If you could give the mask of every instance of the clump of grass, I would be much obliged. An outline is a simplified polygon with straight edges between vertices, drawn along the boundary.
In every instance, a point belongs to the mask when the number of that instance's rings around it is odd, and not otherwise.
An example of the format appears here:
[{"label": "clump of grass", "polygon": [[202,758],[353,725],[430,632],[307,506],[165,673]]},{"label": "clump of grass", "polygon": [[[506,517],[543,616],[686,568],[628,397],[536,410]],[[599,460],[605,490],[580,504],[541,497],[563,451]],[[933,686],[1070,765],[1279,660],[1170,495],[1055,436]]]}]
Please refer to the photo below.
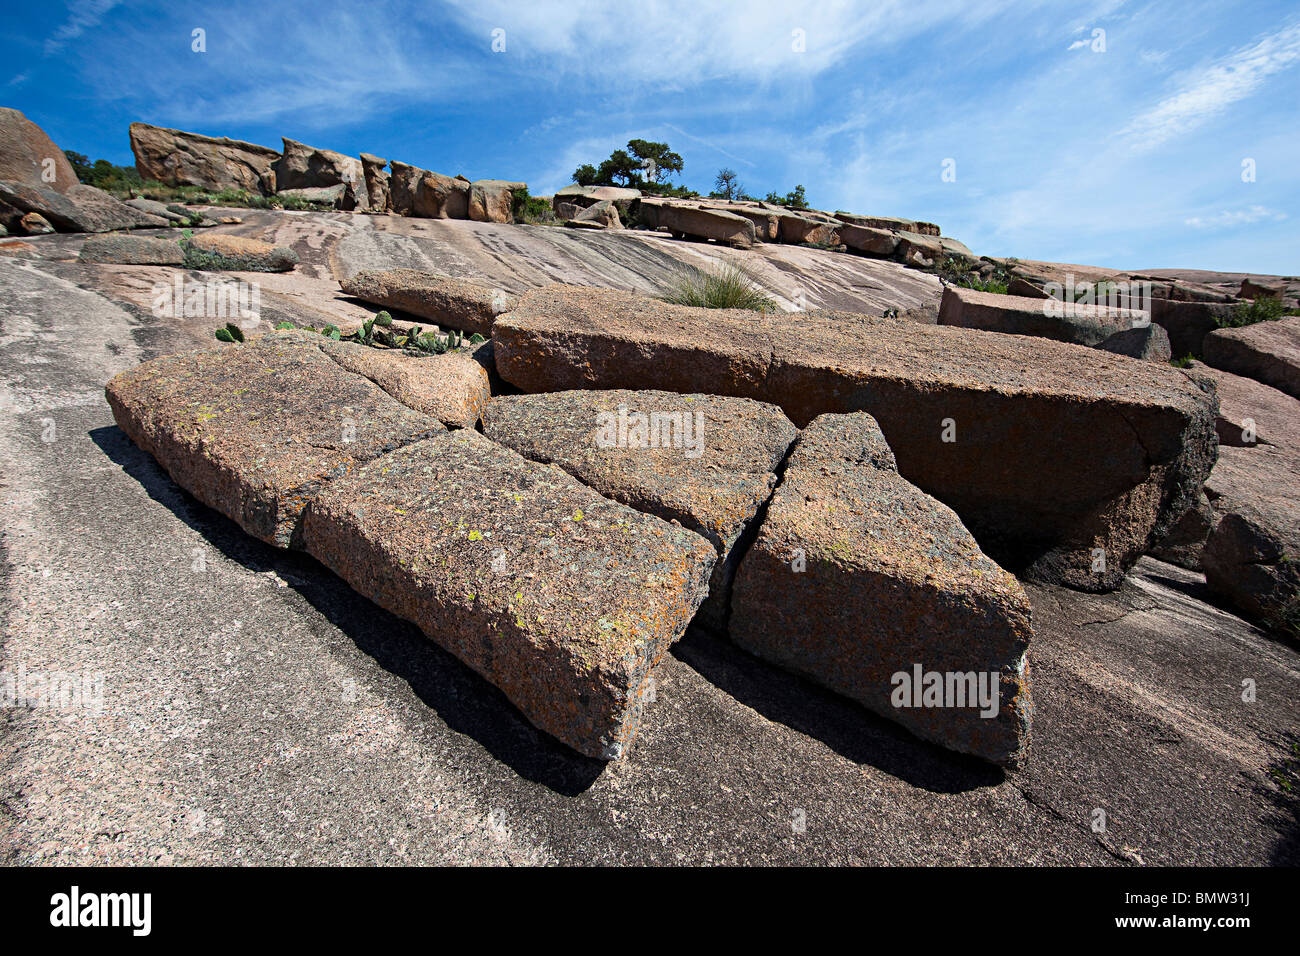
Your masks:
[{"label": "clump of grass", "polygon": [[1185,369],[1191,367],[1195,357],[1190,353],[1181,357],[1172,358],[1168,361],[1172,366]]},{"label": "clump of grass", "polygon": [[713,270],[691,269],[679,274],[660,297],[664,302],[707,308],[747,309],[762,312],[776,311],[776,302],[766,294],[747,270],[734,264],[727,264]]},{"label": "clump of grass", "polygon": [[1280,297],[1266,296],[1237,303],[1228,317],[1215,320],[1220,327],[1242,327],[1265,321],[1272,321],[1287,315],[1297,314],[1300,310],[1287,310]]}]

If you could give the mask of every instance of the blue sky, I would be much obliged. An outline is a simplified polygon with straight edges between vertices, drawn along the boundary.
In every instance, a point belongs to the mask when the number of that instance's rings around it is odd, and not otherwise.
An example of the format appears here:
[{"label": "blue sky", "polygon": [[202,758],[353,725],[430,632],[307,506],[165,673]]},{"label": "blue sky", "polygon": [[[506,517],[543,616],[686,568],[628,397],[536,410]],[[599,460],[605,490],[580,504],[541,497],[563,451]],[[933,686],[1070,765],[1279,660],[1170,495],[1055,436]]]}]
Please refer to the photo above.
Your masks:
[{"label": "blue sky", "polygon": [[[578,163],[598,161],[633,137],[667,141],[686,161],[681,181],[706,193],[719,166],[733,167],[752,194],[804,184],[815,207],[931,220],[978,252],[1133,269],[1179,267],[1300,274],[1300,9],[1293,3],[1098,2],[1076,3],[921,0],[870,2],[563,2],[343,3],[319,0],[292,15],[285,4],[4,0],[0,104],[21,109],[63,147],[129,164],[128,123],[137,120],[278,146],[281,135],[349,153],[371,152],[451,174],[525,180],[536,195],[563,186]],[[192,51],[193,30],[205,30],[206,52]],[[1254,182],[1243,181],[1244,161],[1253,160]]]}]

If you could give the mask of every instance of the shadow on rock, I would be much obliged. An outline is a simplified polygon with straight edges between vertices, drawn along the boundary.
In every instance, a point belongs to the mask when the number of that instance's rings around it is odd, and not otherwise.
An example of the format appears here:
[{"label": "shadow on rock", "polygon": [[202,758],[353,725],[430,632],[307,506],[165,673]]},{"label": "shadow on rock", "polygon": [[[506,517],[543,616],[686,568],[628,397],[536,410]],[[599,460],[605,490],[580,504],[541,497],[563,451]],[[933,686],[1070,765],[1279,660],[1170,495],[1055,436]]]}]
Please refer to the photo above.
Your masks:
[{"label": "shadow on rock", "polygon": [[874,714],[854,702],[759,659],[725,639],[693,626],[672,649],[672,654],[725,693],[773,721],[817,739],[854,763],[869,765],[917,787],[936,793],[959,793],[1004,782],[1005,771],[976,758],[954,753],[916,738],[902,728]]},{"label": "shadow on rock", "polygon": [[425,637],[419,629],[369,602],[306,554],[275,549],[246,534],[236,523],[197,501],[172,481],[151,456],[137,448],[116,426],[94,429],[88,434],[105,455],[140,484],[148,494],[230,559],[257,573],[275,572],[361,650],[383,668],[407,683],[418,697],[452,730],[469,736],[522,777],[570,797],[584,792],[598,779],[606,763],[576,753],[528,723],[498,689]]}]

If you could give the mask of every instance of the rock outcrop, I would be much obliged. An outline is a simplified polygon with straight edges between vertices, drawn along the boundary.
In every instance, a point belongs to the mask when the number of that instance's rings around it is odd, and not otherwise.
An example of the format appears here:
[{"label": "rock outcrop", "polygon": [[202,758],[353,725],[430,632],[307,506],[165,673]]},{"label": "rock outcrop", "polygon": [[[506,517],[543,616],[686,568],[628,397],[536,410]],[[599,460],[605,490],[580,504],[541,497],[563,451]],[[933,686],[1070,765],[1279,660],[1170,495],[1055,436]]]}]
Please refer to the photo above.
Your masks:
[{"label": "rock outcrop", "polygon": [[105,232],[122,229],[167,227],[170,222],[166,219],[151,215],[117,200],[109,194],[94,187],[78,183],[61,192],[42,186],[33,186],[15,182],[0,181],[0,202],[24,213],[36,213],[62,232]]},{"label": "rock outcrop", "polygon": [[555,285],[527,293],[494,327],[496,364],[503,378],[527,392],[590,388],[632,388],[736,395],[776,403],[799,426],[826,412],[867,411],[876,417],[897,456],[901,475],[955,509],[988,553],[1004,565],[1032,576],[1087,590],[1112,589],[1149,545],[1192,507],[1215,458],[1215,400],[1182,371],[1150,363],[1135,377],[1130,359],[1056,342],[843,313],[780,315],[674,306],[635,294]]},{"label": "rock outcrop", "polygon": [[480,180],[470,183],[467,213],[467,219],[483,222],[510,223],[514,221],[512,209],[514,190],[527,188],[525,183],[496,180]]},{"label": "rock outcrop", "polygon": [[757,236],[754,224],[751,220],[727,211],[665,200],[642,198],[639,207],[642,222],[651,228],[665,229],[678,237],[689,236],[700,239],[710,239],[746,249],[756,241]]},{"label": "rock outcrop", "polygon": [[1217,329],[1206,336],[1204,342],[1204,357],[1207,364],[1228,372],[1254,379],[1300,399],[1300,316],[1260,322],[1243,327]]},{"label": "rock outcrop", "polygon": [[1030,604],[1018,581],[982,553],[955,513],[899,476],[889,447],[872,417],[860,414],[819,416],[801,434],[752,547],[743,560],[735,580],[730,634],[741,647],[850,697],[929,741],[1000,764],[1016,763],[1029,745],[1031,714],[1027,654],[1032,633]]},{"label": "rock outcrop", "polygon": [[270,167],[281,155],[271,148],[225,138],[210,137],[136,122],[130,125],[130,142],[141,179],[157,181],[170,186],[197,186],[214,192],[229,188],[242,189],[252,193],[271,193],[275,187]]},{"label": "rock outcrop", "polygon": [[365,211],[370,205],[363,165],[359,159],[333,151],[312,147],[283,136],[283,152],[272,164],[277,194],[290,190],[314,189],[342,186],[336,201],[339,209]]},{"label": "rock outcrop", "polygon": [[292,271],[299,261],[297,253],[288,248],[274,246],[266,242],[246,237],[225,234],[209,233],[191,237],[184,241],[185,261],[188,267],[197,269],[231,271],[279,272]]},{"label": "rock outcrop", "polygon": [[393,160],[390,164],[390,203],[392,211],[400,215],[433,218],[467,219],[469,210],[470,182],[460,177],[453,178]]},{"label": "rock outcrop", "polygon": [[99,235],[86,238],[78,257],[81,262],[135,265],[183,265],[185,257],[183,247],[175,240],[143,236],[121,235]]},{"label": "rock outcrop", "polygon": [[0,180],[18,183],[29,186],[51,189],[59,193],[64,193],[79,181],[67,157],[37,125],[16,109],[0,107]]}]

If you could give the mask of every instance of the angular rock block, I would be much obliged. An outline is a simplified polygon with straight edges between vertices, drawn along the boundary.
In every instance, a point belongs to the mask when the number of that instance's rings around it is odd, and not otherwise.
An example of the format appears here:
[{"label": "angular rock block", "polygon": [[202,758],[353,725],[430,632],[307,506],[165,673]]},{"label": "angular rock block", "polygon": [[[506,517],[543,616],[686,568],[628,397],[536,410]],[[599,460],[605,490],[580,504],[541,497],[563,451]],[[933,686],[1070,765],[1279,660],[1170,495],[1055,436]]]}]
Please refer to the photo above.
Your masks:
[{"label": "angular rock block", "polygon": [[987,331],[1040,337],[1087,346],[1099,346],[1116,334],[1149,325],[1150,319],[1146,314],[1132,310],[1112,309],[1101,306],[1060,302],[1054,299],[1035,299],[1023,296],[1003,295],[949,286],[943,291],[938,324]]},{"label": "angular rock block", "polygon": [[[742,561],[734,584],[730,635],[741,647],[849,697],[925,739],[1002,765],[1018,762],[1029,744],[1031,712],[1026,654],[1032,634],[1030,604],[1017,580],[984,555],[954,512],[899,476],[885,438],[869,414],[821,415],[801,434],[752,547]],[[939,689],[939,697],[926,692],[926,684]]]},{"label": "angular rock block", "polygon": [[136,122],[130,125],[129,134],[136,167],[142,179],[158,181],[171,186],[196,186],[216,192],[228,188],[244,189],[255,194],[263,191],[271,172],[271,166],[281,155],[272,148],[226,138],[217,138]]},{"label": "angular rock block", "polygon": [[1170,361],[1172,352],[1167,332],[1162,326],[1152,323],[1147,325],[1135,327],[1114,333],[1095,347],[1102,350],[1134,358],[1163,363]]},{"label": "angular rock block", "polygon": [[845,223],[838,231],[840,241],[850,248],[872,256],[886,258],[894,256],[898,249],[900,240],[897,233],[882,229]]},{"label": "angular rock block", "polygon": [[742,398],[614,389],[496,397],[484,415],[484,434],[534,461],[555,464],[604,496],[678,524],[707,538],[719,556],[698,621],[720,632],[725,626],[731,581],[743,548],[739,543],[776,484],[776,470],[799,432],[778,407]]},{"label": "angular rock block", "polygon": [[0,180],[48,188],[62,193],[79,181],[67,157],[38,126],[16,109],[0,107]]},{"label": "angular rock block", "polygon": [[278,247],[260,240],[236,235],[209,233],[192,237],[184,241],[185,259],[187,266],[194,269],[239,271],[282,272],[292,271],[299,261],[299,255],[288,247]]},{"label": "angular rock block", "polygon": [[1206,487],[1218,519],[1206,540],[1200,558],[1209,589],[1227,599],[1251,618],[1270,630],[1300,640],[1300,511],[1300,455],[1278,448],[1243,448],[1225,447]]},{"label": "angular rock block", "polygon": [[900,474],[956,510],[987,552],[1003,565],[1041,579],[1087,590],[1111,590],[1148,546],[1193,506],[1215,459],[1215,399],[1181,370],[1150,363],[1135,377],[1131,359],[1053,341],[842,313],[814,312],[793,316],[675,306],[632,293],[555,285],[527,293],[494,327],[496,365],[503,378],[526,392],[620,388],[735,395],[778,404],[797,426],[827,412],[867,411],[876,417],[898,459]]},{"label": "angular rock block", "polygon": [[336,189],[332,198],[339,209],[366,211],[369,207],[369,195],[367,191],[363,165],[359,159],[330,150],[316,148],[283,136],[283,153],[272,164],[277,193],[296,192],[301,190]]},{"label": "angular rock block", "polygon": [[409,356],[394,350],[380,350],[356,343],[322,339],[320,347],[344,369],[363,376],[405,405],[454,428],[473,428],[480,419],[491,398],[489,376],[483,365],[467,354],[455,353],[433,356]]},{"label": "angular rock block", "polygon": [[1220,405],[1216,428],[1220,445],[1239,446],[1274,445],[1300,455],[1300,400],[1251,378],[1237,375],[1197,362],[1192,362],[1189,369],[1194,375],[1208,379],[1213,383]]},{"label": "angular rock block", "polygon": [[1243,327],[1218,329],[1205,336],[1203,349],[1206,363],[1218,369],[1254,379],[1300,399],[1300,317],[1287,317],[1270,321],[1264,321]]},{"label": "angular rock block", "polygon": [[78,258],[81,262],[138,265],[181,265],[184,261],[184,250],[176,240],[132,235],[93,235],[85,240]]},{"label": "angular rock block", "polygon": [[280,547],[297,546],[300,516],[308,500],[333,480],[398,447],[445,430],[440,423],[401,404],[364,377],[349,372],[323,353],[313,332],[271,333],[247,343],[170,355],[147,362],[114,378],[105,389],[115,420],[133,442],[154,457],[179,485],[257,538]]},{"label": "angular rock block", "polygon": [[1233,306],[1227,303],[1169,299],[1154,297],[1150,300],[1151,321],[1165,329],[1168,335],[1172,354],[1177,357],[1189,355],[1200,357],[1203,353],[1205,336],[1219,328],[1220,322],[1230,317]]},{"label": "angular rock block", "polygon": [[460,430],[402,448],[334,484],[311,502],[304,524],[305,548],[362,594],[421,628],[428,636],[496,686],[535,725],[585,755],[608,760],[623,756],[635,735],[648,692],[651,670],[685,629],[703,597],[716,555],[707,541],[692,532],[608,500],[557,468],[532,462],[473,431]]},{"label": "angular rock block", "polygon": [[390,164],[390,202],[392,211],[400,215],[433,218],[467,219],[469,214],[470,182],[460,177],[450,177],[393,160]]},{"label": "angular rock block", "polygon": [[841,238],[839,226],[808,217],[782,212],[777,212],[778,225],[777,238],[780,242],[790,244],[809,243],[825,245],[836,245],[845,240]]},{"label": "angular rock block", "polygon": [[513,223],[513,194],[516,189],[526,189],[526,183],[495,180],[479,180],[471,183],[468,200],[467,217],[472,220],[483,222]]},{"label": "angular rock block", "polygon": [[514,307],[517,298],[504,292],[465,280],[408,269],[395,269],[382,271],[361,271],[341,281],[342,291],[370,303],[407,312],[443,327],[490,336],[497,316]]},{"label": "angular rock block", "polygon": [[670,232],[747,247],[757,240],[757,235],[754,223],[745,217],[718,209],[703,208],[643,198],[640,203],[640,214],[643,222],[651,228],[667,228]]}]

